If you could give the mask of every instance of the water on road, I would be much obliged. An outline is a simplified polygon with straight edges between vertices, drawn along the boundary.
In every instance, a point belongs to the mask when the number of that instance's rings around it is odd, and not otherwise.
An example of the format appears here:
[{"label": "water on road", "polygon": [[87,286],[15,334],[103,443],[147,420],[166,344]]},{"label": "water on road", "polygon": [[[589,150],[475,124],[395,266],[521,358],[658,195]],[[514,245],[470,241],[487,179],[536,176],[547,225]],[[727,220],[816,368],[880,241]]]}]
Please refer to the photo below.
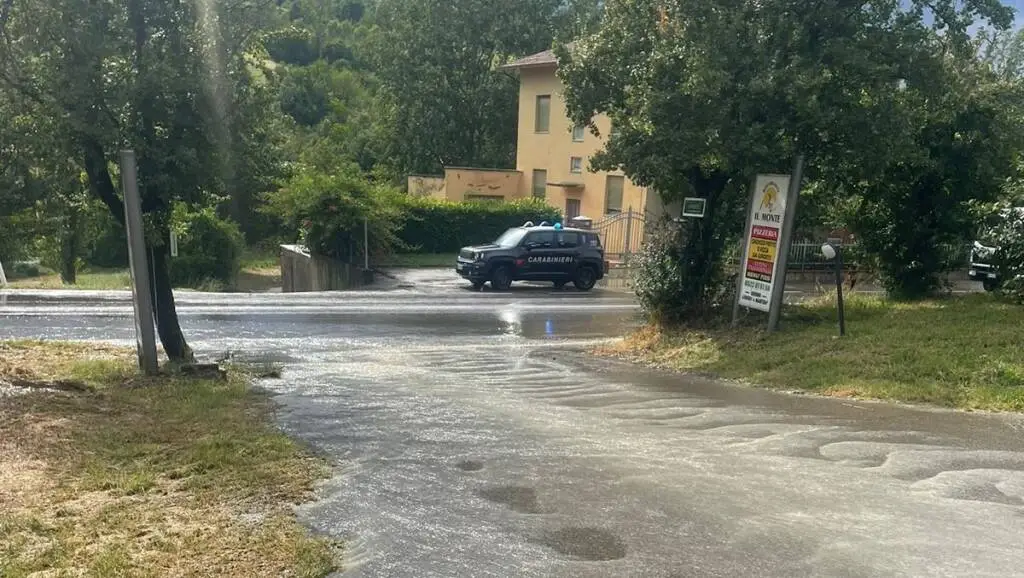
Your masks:
[{"label": "water on road", "polygon": [[[301,518],[315,529],[346,540],[347,571],[353,576],[1024,576],[1024,456],[1019,417],[933,411],[778,394],[598,360],[579,352],[599,340],[620,334],[638,322],[635,304],[624,294],[526,288],[504,294],[470,292],[456,284],[427,282],[395,291],[300,295],[180,295],[181,320],[196,349],[210,356],[229,350],[237,355],[283,361],[284,377],[265,384],[279,395],[281,427],[331,458],[339,470],[313,503],[300,507]],[[123,293],[0,293],[0,338],[40,337],[132,341],[131,307]]]}]

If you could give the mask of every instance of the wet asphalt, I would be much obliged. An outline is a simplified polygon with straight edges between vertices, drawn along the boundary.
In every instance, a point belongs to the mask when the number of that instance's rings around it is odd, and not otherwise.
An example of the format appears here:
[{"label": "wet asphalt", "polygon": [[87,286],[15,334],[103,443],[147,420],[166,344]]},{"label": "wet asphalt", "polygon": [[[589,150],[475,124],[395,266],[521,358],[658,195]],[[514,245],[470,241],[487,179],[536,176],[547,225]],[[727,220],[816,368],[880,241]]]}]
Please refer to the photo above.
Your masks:
[{"label": "wet asphalt", "polygon": [[[315,530],[346,540],[346,576],[1024,576],[1024,420],[1015,416],[968,414],[782,394],[660,372],[590,357],[582,351],[639,323],[637,307],[628,295],[606,290],[585,294],[542,287],[515,288],[510,293],[473,292],[443,272],[410,272],[380,291],[293,295],[178,294],[182,324],[199,354],[280,361],[284,378],[265,382],[280,404],[280,427],[333,460],[338,472],[298,514]],[[34,337],[132,342],[131,307],[123,292],[0,292],[0,339]]]}]

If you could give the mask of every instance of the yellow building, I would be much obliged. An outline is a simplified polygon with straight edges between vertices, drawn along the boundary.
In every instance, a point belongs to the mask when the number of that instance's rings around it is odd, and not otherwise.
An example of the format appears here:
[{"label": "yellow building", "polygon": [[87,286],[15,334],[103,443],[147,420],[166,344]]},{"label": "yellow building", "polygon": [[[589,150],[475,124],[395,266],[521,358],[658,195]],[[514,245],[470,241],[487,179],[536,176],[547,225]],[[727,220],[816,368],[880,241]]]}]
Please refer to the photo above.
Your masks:
[{"label": "yellow building", "polygon": [[[574,127],[567,117],[561,81],[556,77],[557,59],[551,50],[518,59],[504,68],[519,72],[520,82],[516,170],[506,170],[446,167],[444,177],[412,175],[408,178],[409,193],[457,201],[470,200],[492,200],[499,201],[530,197],[541,198],[564,213],[567,221],[583,215],[598,223],[607,216],[631,211],[640,215],[650,212],[660,213],[662,209],[656,194],[634,184],[620,172],[591,172],[588,168],[590,157],[603,147],[602,139],[581,126]],[[604,116],[595,119],[599,134],[606,135],[611,131],[610,121]]]}]

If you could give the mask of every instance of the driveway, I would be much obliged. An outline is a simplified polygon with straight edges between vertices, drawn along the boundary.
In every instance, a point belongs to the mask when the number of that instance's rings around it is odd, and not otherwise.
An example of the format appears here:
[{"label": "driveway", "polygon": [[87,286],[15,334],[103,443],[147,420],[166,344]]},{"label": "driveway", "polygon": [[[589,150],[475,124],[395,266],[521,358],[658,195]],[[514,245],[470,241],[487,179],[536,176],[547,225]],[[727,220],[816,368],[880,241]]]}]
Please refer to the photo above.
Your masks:
[{"label": "driveway", "polygon": [[[238,356],[283,361],[285,377],[265,383],[278,396],[280,426],[335,461],[338,473],[299,514],[311,527],[346,541],[347,576],[1024,576],[1024,465],[1023,420],[1016,416],[954,413],[772,393],[594,359],[579,351],[637,324],[637,309],[628,296],[602,289],[589,294],[525,287],[505,294],[468,291],[438,278],[437,286],[421,282],[389,291],[294,295],[180,295],[181,320],[195,347],[208,356],[231,350]],[[121,293],[9,293],[0,296],[0,336],[132,341],[130,305]]]}]

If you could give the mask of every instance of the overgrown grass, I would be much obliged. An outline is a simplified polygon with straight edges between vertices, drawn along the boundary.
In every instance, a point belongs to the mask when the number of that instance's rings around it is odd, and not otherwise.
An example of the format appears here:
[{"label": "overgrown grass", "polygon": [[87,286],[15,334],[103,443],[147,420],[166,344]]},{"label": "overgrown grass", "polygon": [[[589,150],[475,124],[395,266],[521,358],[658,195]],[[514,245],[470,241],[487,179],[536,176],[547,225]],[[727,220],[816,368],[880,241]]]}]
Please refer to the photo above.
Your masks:
[{"label": "overgrown grass", "polygon": [[401,254],[396,254],[381,258],[376,261],[376,265],[380,267],[409,268],[444,268],[442,267],[454,268],[456,258],[456,254],[410,253],[403,253]]},{"label": "overgrown grass", "polygon": [[87,387],[83,393],[30,392],[5,396],[0,390],[0,576],[11,578],[42,572],[52,575],[131,576],[323,576],[335,569],[336,550],[332,542],[312,537],[296,522],[290,506],[309,497],[314,481],[328,473],[325,466],[269,424],[270,401],[250,388],[243,375],[231,372],[226,381],[181,377],[143,378],[133,369],[131,352],[122,349],[61,343],[0,342],[0,382],[24,380],[77,382]]},{"label": "overgrown grass", "polygon": [[761,328],[722,329],[699,331],[647,327],[602,352],[683,371],[709,373],[758,385],[813,392],[834,396],[870,398],[934,404],[954,408],[1024,411],[1024,308],[1001,302],[989,295],[973,295],[903,305],[877,297],[854,296],[847,300],[847,336],[838,339],[833,295],[788,310],[779,333],[768,334]]}]

